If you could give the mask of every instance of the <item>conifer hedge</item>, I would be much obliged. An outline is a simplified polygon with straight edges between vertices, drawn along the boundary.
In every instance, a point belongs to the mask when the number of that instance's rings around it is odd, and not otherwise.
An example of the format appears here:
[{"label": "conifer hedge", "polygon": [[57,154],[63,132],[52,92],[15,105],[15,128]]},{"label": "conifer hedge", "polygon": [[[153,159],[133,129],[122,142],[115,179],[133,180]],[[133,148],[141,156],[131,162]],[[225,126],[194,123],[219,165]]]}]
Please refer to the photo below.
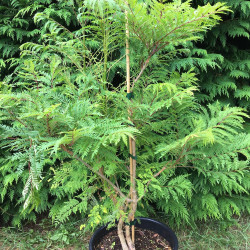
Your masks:
[{"label": "conifer hedge", "polygon": [[[189,168],[181,167],[160,179],[158,184],[163,187],[160,192],[153,191],[140,209],[142,216],[162,210],[170,223],[189,223],[210,218],[231,220],[233,215],[239,215],[244,212],[249,212],[250,204],[248,196],[250,187],[249,160],[249,132],[246,125],[240,126],[244,122],[236,116],[243,114],[237,107],[249,109],[249,80],[250,58],[249,47],[244,45],[249,42],[250,12],[250,1],[238,0],[225,0],[234,12],[223,16],[223,21],[210,31],[197,43],[188,42],[177,48],[169,47],[160,55],[154,57],[142,80],[146,82],[152,78],[157,79],[155,88],[159,87],[158,83],[165,80],[167,74],[173,83],[181,79],[182,84],[190,84],[191,78],[195,78],[190,69],[193,68],[199,79],[200,92],[195,94],[201,105],[203,119],[199,125],[203,128],[223,125],[224,119],[232,118],[227,125],[227,132],[233,132],[229,144],[223,143],[223,135],[220,143],[206,147],[197,148],[185,163]],[[83,43],[98,53],[98,49],[107,46],[102,31],[110,24],[102,20],[98,23],[93,22],[90,14],[86,15],[77,7],[82,1],[22,0],[3,0],[0,4],[0,63],[1,71],[0,94],[5,94],[0,99],[2,105],[12,104],[18,111],[20,102],[31,102],[23,110],[30,108],[35,97],[30,98],[28,91],[31,87],[39,88],[40,84],[51,86],[55,83],[59,85],[57,91],[61,90],[62,81],[78,84],[83,80],[78,72],[82,69],[77,62],[86,63],[84,51],[78,42],[83,32],[77,19],[81,19],[86,27],[84,31],[88,38],[95,34],[95,39],[88,39]],[[25,131],[25,126],[12,109],[7,113],[1,109],[0,118],[0,213],[2,222],[11,222],[16,226],[20,226],[22,221],[27,219],[35,221],[38,213],[46,212],[55,219],[68,219],[72,214],[90,211],[85,209],[89,201],[93,208],[98,202],[98,193],[90,188],[89,197],[81,196],[81,192],[89,187],[83,182],[79,185],[83,169],[74,160],[70,161],[62,154],[48,158],[41,155],[36,158],[36,141],[32,141],[32,147],[21,147],[26,144],[19,138],[32,136]],[[52,112],[57,112],[57,106],[53,106],[52,99],[69,106],[75,119],[61,115],[51,125],[56,131],[56,123],[65,123],[65,128],[76,122],[83,112],[90,113],[92,110],[84,110],[89,101],[78,103],[70,97],[72,90],[67,89],[62,93],[56,93],[50,96],[43,92],[48,104],[40,103],[42,119]],[[124,81],[124,58],[117,63],[113,62],[125,53],[110,35],[108,42],[113,46],[111,53],[107,55],[106,68],[110,68],[107,74],[99,73],[103,82],[108,81],[115,86],[115,80]],[[43,178],[39,188],[39,194],[35,193],[34,205],[23,211],[24,187],[29,177],[29,171],[24,169],[27,157],[34,159],[38,167],[34,175],[42,174]],[[176,127],[172,137],[182,133],[190,126],[187,117],[193,117],[188,108],[191,103],[187,102],[185,110],[170,110],[177,118],[170,123],[180,124],[181,128]],[[155,142],[160,144],[158,152],[164,159],[164,151],[171,150],[168,145],[161,143],[161,133],[172,133],[166,123],[154,123]],[[135,66],[145,52],[140,45],[132,52],[131,68]],[[94,78],[83,79],[90,84],[91,88],[80,90],[95,94],[98,88]],[[214,0],[192,0],[193,7],[220,1]],[[161,68],[161,60],[169,62],[167,68]],[[42,55],[39,61],[34,60],[32,53]],[[231,130],[231,126],[239,126],[237,135]],[[152,155],[145,154],[141,161],[148,161]],[[61,75],[60,70],[68,66],[70,70]],[[99,100],[102,110],[105,110],[105,100]],[[105,122],[95,129],[109,128]],[[100,72],[101,64],[96,63],[96,72]],[[13,96],[9,86],[18,90]],[[110,91],[108,98],[116,98]],[[33,119],[31,112],[28,117],[22,119]],[[14,117],[15,123],[10,122],[10,117]],[[55,41],[63,45],[59,48]],[[88,142],[84,147],[88,151]],[[93,176],[90,183],[96,181]],[[10,147],[9,140],[14,140]],[[33,22],[35,14],[37,22]],[[204,165],[205,171],[199,167]],[[171,145],[174,149],[174,140]],[[33,150],[25,152],[29,148]],[[196,108],[200,109],[198,103]],[[24,111],[20,109],[20,114]]]}]

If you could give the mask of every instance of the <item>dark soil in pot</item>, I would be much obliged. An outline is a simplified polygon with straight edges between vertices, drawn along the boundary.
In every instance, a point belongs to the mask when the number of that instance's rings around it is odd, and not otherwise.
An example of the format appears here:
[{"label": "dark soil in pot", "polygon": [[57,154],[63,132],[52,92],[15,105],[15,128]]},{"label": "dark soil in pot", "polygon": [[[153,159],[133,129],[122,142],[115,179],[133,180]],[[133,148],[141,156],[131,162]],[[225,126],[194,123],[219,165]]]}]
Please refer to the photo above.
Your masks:
[{"label": "dark soil in pot", "polygon": [[[176,236],[172,230],[168,227],[162,223],[152,219],[144,218],[140,218],[140,224],[137,220],[135,226],[136,227],[135,231],[136,247],[137,250],[149,250],[153,249],[178,250],[178,241]],[[116,228],[112,228],[107,231],[106,225],[96,231],[90,241],[89,250],[106,250],[110,249],[115,250],[121,250],[121,247]]]},{"label": "dark soil in pot", "polygon": [[[158,250],[162,249],[166,250],[170,250],[172,249],[170,246],[169,242],[167,241],[161,236],[157,233],[153,232],[154,231],[144,229],[136,228],[135,231],[135,244],[136,250]],[[122,249],[119,238],[117,234],[116,230],[110,232],[102,238],[101,242],[93,249],[95,250],[120,250]]]}]

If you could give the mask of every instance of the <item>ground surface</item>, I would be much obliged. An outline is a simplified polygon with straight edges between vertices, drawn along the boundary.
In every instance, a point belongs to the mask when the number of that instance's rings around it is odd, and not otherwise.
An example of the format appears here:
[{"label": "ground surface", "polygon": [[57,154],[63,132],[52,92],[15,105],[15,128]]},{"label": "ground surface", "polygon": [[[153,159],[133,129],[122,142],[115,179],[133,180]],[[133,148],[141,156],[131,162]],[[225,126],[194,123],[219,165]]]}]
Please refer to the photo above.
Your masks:
[{"label": "ground surface", "polygon": [[[31,224],[24,226],[22,230],[18,230],[10,227],[8,228],[0,228],[0,249],[6,250],[13,249],[59,249],[71,250],[72,249],[87,249],[88,244],[91,234],[84,234],[79,229],[81,222],[78,221],[65,224],[56,228],[46,219],[44,219],[35,225]],[[200,224],[197,229],[190,229],[186,228],[181,230],[175,230],[178,237],[180,246],[180,250],[226,250],[250,250],[250,217],[245,216],[235,220],[235,224],[225,230],[223,228],[223,223],[208,222],[204,224]]]}]

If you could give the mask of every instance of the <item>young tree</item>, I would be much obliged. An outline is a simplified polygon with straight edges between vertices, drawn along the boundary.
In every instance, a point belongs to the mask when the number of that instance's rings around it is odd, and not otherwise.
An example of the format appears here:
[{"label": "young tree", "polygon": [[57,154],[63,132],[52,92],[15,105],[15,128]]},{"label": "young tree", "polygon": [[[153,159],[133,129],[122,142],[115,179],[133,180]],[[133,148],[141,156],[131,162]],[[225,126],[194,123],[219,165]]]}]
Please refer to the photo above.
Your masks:
[{"label": "young tree", "polygon": [[[218,162],[217,152],[221,153],[220,159],[230,169],[238,159],[238,153],[249,155],[249,136],[240,133],[245,114],[241,108],[222,107],[218,104],[202,110],[192,95],[197,90],[195,74],[191,71],[181,74],[168,72],[162,51],[172,47],[170,56],[179,52],[183,43],[200,39],[199,33],[208,30],[220,20],[219,15],[229,10],[224,4],[208,5],[195,9],[190,6],[190,0],[183,3],[177,0],[172,3],[165,4],[154,0],[142,1],[89,0],[80,2],[77,16],[82,28],[76,32],[72,32],[44,13],[37,14],[35,20],[44,24],[44,28],[48,31],[43,37],[43,44],[27,43],[21,46],[24,63],[17,68],[18,82],[14,82],[11,77],[1,84],[1,120],[2,146],[8,147],[14,154],[13,160],[20,162],[18,174],[26,170],[28,174],[23,193],[25,209],[35,209],[39,204],[39,190],[44,180],[42,174],[43,169],[48,163],[58,161],[62,167],[53,170],[54,174],[52,188],[60,197],[67,189],[73,191],[68,200],[60,199],[51,212],[58,220],[63,221],[73,212],[88,212],[89,218],[86,228],[94,227],[100,223],[114,223],[118,220],[118,233],[123,249],[136,249],[130,235],[130,227],[126,225],[124,235],[123,224],[132,222],[139,206],[160,194],[169,203],[167,207],[178,217],[188,217],[185,208],[185,197],[191,197],[193,187],[186,174],[175,175],[175,169],[191,167],[203,172],[209,167],[213,168]],[[112,69],[117,68],[117,64],[127,72],[127,86],[122,81],[116,88],[111,86],[108,80]],[[237,174],[232,185],[241,193],[247,192]],[[236,171],[244,172],[248,162],[241,161]],[[205,167],[198,157],[208,161]],[[232,145],[236,149],[231,153],[228,144]],[[64,187],[65,180],[70,180],[68,185]],[[163,184],[168,183],[167,193]],[[207,202],[213,205],[213,199]],[[62,209],[58,204],[64,204]],[[20,88],[14,88],[18,84]]]}]

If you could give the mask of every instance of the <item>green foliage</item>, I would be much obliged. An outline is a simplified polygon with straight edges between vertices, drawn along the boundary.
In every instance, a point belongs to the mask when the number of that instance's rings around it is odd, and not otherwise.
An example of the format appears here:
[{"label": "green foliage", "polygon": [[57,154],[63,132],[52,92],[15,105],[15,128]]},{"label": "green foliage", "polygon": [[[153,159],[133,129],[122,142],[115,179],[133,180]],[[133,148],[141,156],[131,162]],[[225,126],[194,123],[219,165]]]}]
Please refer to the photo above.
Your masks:
[{"label": "green foliage", "polygon": [[[226,12],[228,8],[224,4],[208,5],[195,9],[190,7],[190,0],[182,4],[180,0],[165,5],[154,1],[141,2],[131,0],[129,8],[126,4],[117,10],[121,3],[117,1],[87,1],[85,6],[79,3],[76,14],[81,27],[76,31],[71,31],[53,16],[54,9],[48,8],[35,15],[35,22],[42,26],[43,35],[40,42],[27,42],[21,45],[21,57],[12,76],[6,77],[0,86],[0,130],[1,147],[8,153],[2,156],[1,193],[2,200],[0,204],[6,213],[11,209],[10,200],[5,198],[8,192],[14,201],[18,200],[20,212],[14,224],[19,225],[21,219],[31,216],[35,219],[34,212],[39,212],[49,209],[51,218],[57,222],[64,222],[73,214],[89,215],[85,231],[102,223],[113,222],[121,216],[126,216],[128,212],[120,209],[129,193],[130,182],[129,173],[128,137],[136,138],[137,151],[137,189],[139,197],[138,215],[151,211],[154,203],[170,218],[169,222],[179,224],[200,219],[215,218],[229,218],[248,209],[249,175],[249,135],[245,134],[243,128],[244,118],[248,117],[241,108],[212,104],[205,109],[198,104],[194,96],[197,89],[197,80],[192,69],[184,73],[170,72],[166,61],[186,51],[186,44],[201,38],[201,32],[209,29],[220,20],[219,14]],[[121,9],[127,9],[130,30],[131,58],[131,69],[134,80],[134,101],[127,100],[123,82],[116,87],[110,84],[119,70],[121,77],[125,78],[124,39],[124,15]],[[69,24],[68,13],[58,11],[55,15]],[[222,58],[218,55],[213,55],[214,62],[210,63],[214,68]],[[194,54],[207,56],[205,50],[195,50]],[[19,188],[17,192],[10,192],[15,182]],[[128,119],[128,110],[132,111],[131,120]],[[114,16],[114,6],[118,14]],[[207,65],[206,59],[201,65]]]},{"label": "green foliage", "polygon": [[[187,45],[188,52],[186,52],[186,55],[170,63],[170,69],[180,71],[195,67],[197,72],[199,75],[201,91],[197,96],[201,102],[206,104],[213,101],[218,100],[224,103],[229,103],[233,106],[238,106],[243,107],[249,110],[249,83],[250,59],[249,45],[248,47],[250,36],[250,6],[249,1],[241,0],[225,0],[224,2],[231,8],[232,12],[222,16],[224,20],[207,32],[200,43],[191,43]],[[204,5],[208,3],[215,4],[219,2],[218,0],[193,0],[191,5],[195,7]]]},{"label": "green foliage", "polygon": [[[1,219],[2,223],[6,223],[10,221],[15,226],[21,226],[21,221],[25,219],[27,220],[36,221],[36,216],[34,212],[29,210],[23,211],[23,205],[24,199],[23,197],[24,187],[27,183],[29,179],[29,173],[27,168],[23,169],[25,164],[22,160],[23,155],[21,153],[17,153],[12,155],[9,153],[7,157],[1,156],[1,170],[0,181],[1,191],[0,204],[2,217]],[[33,189],[34,205],[36,207],[36,211],[39,213],[46,211],[50,205],[49,200],[48,202],[49,191],[48,187],[43,185],[43,183],[39,183],[39,196]],[[50,175],[46,168],[44,169],[47,174],[44,178],[44,182],[45,184],[47,179]],[[39,206],[37,205],[39,202]]]},{"label": "green foliage", "polygon": [[[206,33],[202,41],[196,44],[192,43],[187,45],[187,51],[183,51],[182,58],[172,60],[170,64],[170,70],[177,70],[181,72],[194,68],[200,79],[199,83],[201,92],[195,94],[202,104],[206,105],[218,99],[221,103],[239,106],[249,110],[249,49],[247,45],[249,42],[249,26],[250,6],[248,1],[228,0],[226,2],[230,7],[234,11],[223,16],[223,21]],[[249,172],[248,168],[249,164],[249,154],[239,154],[237,142],[242,142],[242,150],[245,151],[245,143],[241,134],[236,134],[235,146],[228,145],[229,150],[227,155],[220,146],[208,156],[209,157],[216,155],[215,162],[206,159],[206,157],[200,157],[201,164],[212,164],[212,169],[221,167],[220,172],[210,173],[192,171],[188,171],[192,177],[191,181],[195,184],[200,183],[196,187],[196,194],[193,201],[188,205],[193,210],[192,214],[193,218],[204,219],[209,212],[202,200],[214,199],[214,210],[210,209],[212,217],[219,218],[229,219],[233,213],[239,214],[241,210],[249,211],[249,201],[247,198],[248,192]],[[218,0],[193,0],[192,6],[204,5],[208,3],[215,4]],[[244,128],[249,138],[249,130],[246,124]],[[192,165],[197,164],[198,156]],[[239,195],[242,191],[246,195]],[[239,185],[234,184],[236,179]],[[237,171],[234,167],[237,166]]]},{"label": "green foliage", "polygon": [[50,16],[54,18],[58,21],[65,23],[70,28],[74,29],[76,25],[76,20],[72,3],[63,1],[59,1],[55,2],[51,0],[38,0],[34,1],[26,0],[25,1],[21,0],[3,0],[0,4],[0,53],[1,57],[0,64],[1,73],[0,75],[0,79],[4,78],[4,76],[13,71],[13,68],[16,64],[19,58],[20,51],[19,46],[28,41],[39,42],[44,33],[44,30],[34,24],[33,16],[38,12],[44,11]]}]

